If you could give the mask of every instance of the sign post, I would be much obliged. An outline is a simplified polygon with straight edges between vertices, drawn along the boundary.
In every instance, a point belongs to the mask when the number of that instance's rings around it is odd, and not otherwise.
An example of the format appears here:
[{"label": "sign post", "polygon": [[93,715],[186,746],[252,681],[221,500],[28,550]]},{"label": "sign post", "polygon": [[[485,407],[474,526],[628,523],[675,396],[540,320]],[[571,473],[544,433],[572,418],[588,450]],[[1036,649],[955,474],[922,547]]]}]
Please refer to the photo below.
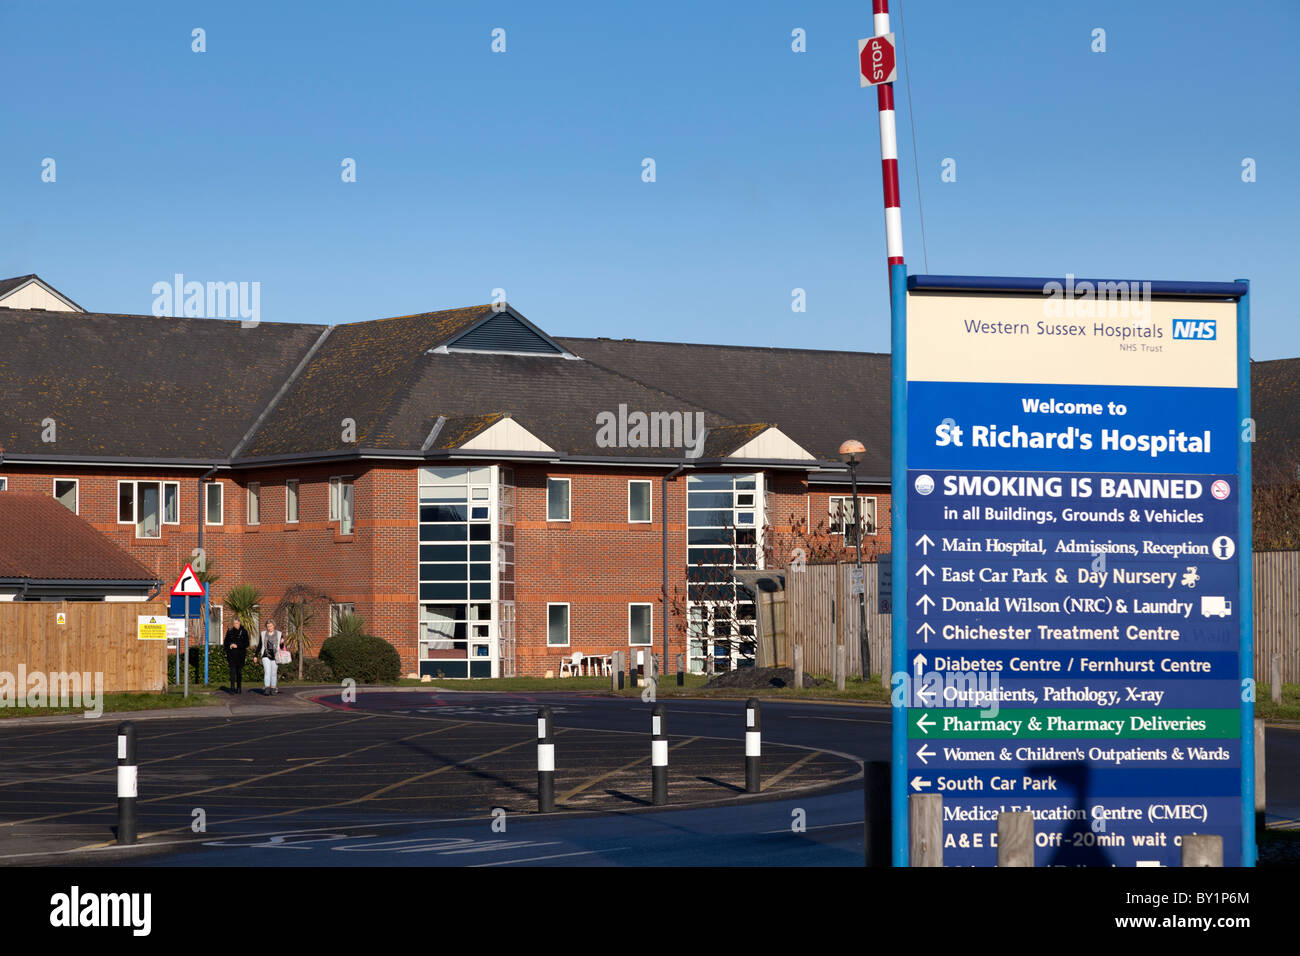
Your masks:
[{"label": "sign post", "polygon": [[894,349],[894,577],[901,585],[893,619],[894,685],[905,690],[894,720],[894,864],[907,863],[907,796],[940,793],[944,801],[944,861],[953,865],[996,865],[996,817],[1000,810],[1028,810],[1035,816],[1035,865],[1179,865],[1183,835],[1220,835],[1226,866],[1254,866],[1252,638],[1250,500],[1248,283],[1181,283],[906,276],[906,302],[897,304]]},{"label": "sign post", "polygon": [[204,586],[198,579],[191,565],[188,562],[171,589],[170,594],[174,604],[178,597],[184,605],[184,631],[183,642],[177,641],[177,682],[182,683],[181,671],[183,657],[184,661],[183,695],[188,698],[188,642],[190,626],[191,599],[198,598],[202,608],[206,594]]}]

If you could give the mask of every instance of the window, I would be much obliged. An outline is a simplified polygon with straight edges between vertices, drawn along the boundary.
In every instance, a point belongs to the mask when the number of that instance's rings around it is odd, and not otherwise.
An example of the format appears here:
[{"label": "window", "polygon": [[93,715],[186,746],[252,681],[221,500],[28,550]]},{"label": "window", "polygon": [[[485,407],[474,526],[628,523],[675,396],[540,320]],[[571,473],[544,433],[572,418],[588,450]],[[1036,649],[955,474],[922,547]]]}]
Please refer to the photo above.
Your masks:
[{"label": "window", "polygon": [[653,619],[653,606],[648,603],[633,603],[628,605],[628,616],[629,646],[648,646],[652,645]]},{"label": "window", "polygon": [[346,615],[355,614],[355,607],[353,603],[330,604],[329,618],[330,630],[331,635],[337,633],[339,622]]},{"label": "window", "polygon": [[353,530],[353,488],[351,480],[345,476],[330,477],[329,521],[340,521],[340,534],[347,535],[351,534]]},{"label": "window", "polygon": [[260,524],[260,483],[256,482],[250,482],[247,486],[247,514],[246,523],[249,525],[256,525]]},{"label": "window", "polygon": [[[830,522],[830,531],[835,534],[842,534],[845,546],[851,547],[856,545],[853,526],[853,496],[831,496],[829,500]],[[876,497],[858,496],[863,535],[876,535]]]},{"label": "window", "polygon": [[299,519],[298,513],[299,511],[299,480],[286,480],[286,523],[298,523]]},{"label": "window", "polygon": [[223,606],[211,600],[208,606],[209,613],[208,634],[208,644],[221,644],[224,638],[223,617]]},{"label": "window", "polygon": [[78,479],[54,479],[53,486],[53,496],[74,514],[78,513]]},{"label": "window", "polygon": [[0,477],[0,491],[4,491],[7,490],[7,477]]},{"label": "window", "polygon": [[565,522],[570,521],[570,479],[560,478],[547,478],[547,520]]},{"label": "window", "polygon": [[651,493],[652,483],[648,480],[629,480],[628,485],[628,523],[648,523],[652,521],[651,508]]},{"label": "window", "polygon": [[[118,524],[135,524],[135,536],[139,538],[160,538],[164,516],[164,483],[157,481],[137,481],[123,480],[118,482]],[[178,483],[168,482],[173,487],[178,491]]]},{"label": "window", "polygon": [[205,485],[205,523],[209,525],[221,525],[223,521],[223,486],[219,483],[215,482]]},{"label": "window", "polygon": [[163,511],[165,524],[179,524],[179,482],[164,482],[163,487]]},{"label": "window", "polygon": [[570,642],[569,635],[569,603],[548,603],[547,608],[548,623],[547,646],[568,646]]},{"label": "window", "polygon": [[340,535],[350,535],[353,531],[353,486],[351,482],[343,482],[340,487],[339,517],[340,525]]}]

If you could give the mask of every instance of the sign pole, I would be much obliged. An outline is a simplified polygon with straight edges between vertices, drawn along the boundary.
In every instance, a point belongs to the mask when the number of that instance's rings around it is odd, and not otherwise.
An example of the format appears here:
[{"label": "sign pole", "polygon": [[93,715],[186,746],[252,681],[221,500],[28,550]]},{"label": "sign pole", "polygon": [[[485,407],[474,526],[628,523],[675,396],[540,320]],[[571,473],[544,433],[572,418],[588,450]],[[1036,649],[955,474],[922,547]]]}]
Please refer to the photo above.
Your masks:
[{"label": "sign pole", "polygon": [[209,597],[205,594],[203,605],[204,623],[204,683],[206,686],[209,682],[209,657],[210,637],[209,633],[210,623],[210,608]]},{"label": "sign pole", "polygon": [[[187,658],[188,652],[188,641],[190,626],[190,613],[189,600],[187,597],[185,600],[185,626],[183,636],[184,652],[184,657]],[[183,688],[183,696],[188,699],[188,663],[187,659],[182,662],[182,653],[180,647],[178,647],[178,682],[179,680],[179,673],[183,665],[184,677]]]},{"label": "sign pole", "polygon": [[[1238,531],[1239,575],[1240,677],[1243,688],[1254,678],[1253,637],[1253,529],[1252,444],[1238,440]],[[1255,761],[1264,757],[1255,753],[1254,703],[1252,699],[1242,701],[1240,720],[1241,733],[1242,829],[1242,866],[1253,867],[1257,862],[1255,811]],[[1238,427],[1245,429],[1251,417],[1249,280],[1238,279],[1248,290],[1237,299],[1237,375]]]},{"label": "sign pole", "polygon": [[[907,503],[906,355],[907,351],[906,318],[906,266],[900,263],[891,266],[891,504],[892,518],[891,541],[891,578],[904,583],[902,606],[893,601],[891,620],[891,667],[893,674],[907,674],[907,550],[908,546]],[[908,713],[906,698],[902,704],[892,707],[891,746],[892,765],[895,769],[890,778],[892,818],[892,854],[894,866],[907,866],[909,861],[909,835],[907,797],[907,735]]]}]

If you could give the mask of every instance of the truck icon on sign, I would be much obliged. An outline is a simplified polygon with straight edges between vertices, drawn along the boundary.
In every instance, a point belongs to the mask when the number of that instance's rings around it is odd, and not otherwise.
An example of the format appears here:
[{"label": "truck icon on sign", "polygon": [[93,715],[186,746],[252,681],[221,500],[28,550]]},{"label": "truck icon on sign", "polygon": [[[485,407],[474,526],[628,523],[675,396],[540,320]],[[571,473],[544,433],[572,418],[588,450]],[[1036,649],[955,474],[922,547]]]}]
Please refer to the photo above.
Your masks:
[{"label": "truck icon on sign", "polygon": [[1201,613],[1203,617],[1217,616],[1221,618],[1230,616],[1232,609],[1231,602],[1222,596],[1201,596]]}]

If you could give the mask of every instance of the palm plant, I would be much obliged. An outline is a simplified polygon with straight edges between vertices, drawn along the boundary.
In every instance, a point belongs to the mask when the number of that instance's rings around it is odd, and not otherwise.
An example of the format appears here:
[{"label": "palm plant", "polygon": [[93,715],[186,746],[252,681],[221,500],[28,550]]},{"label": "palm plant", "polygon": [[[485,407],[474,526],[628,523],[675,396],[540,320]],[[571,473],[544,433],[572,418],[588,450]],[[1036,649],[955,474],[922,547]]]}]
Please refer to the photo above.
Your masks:
[{"label": "palm plant", "polygon": [[332,635],[348,638],[356,638],[365,636],[368,632],[363,618],[353,613],[342,615],[338,618]]},{"label": "palm plant", "polygon": [[262,593],[252,585],[243,584],[232,587],[223,600],[223,606],[230,619],[237,617],[248,627],[251,635],[256,635],[257,631],[254,623],[257,606],[261,603]]},{"label": "palm plant", "polygon": [[288,588],[276,607],[276,615],[284,620],[285,644],[298,658],[298,676],[301,681],[303,675],[305,651],[310,647],[310,641],[307,632],[319,615],[319,605],[327,606],[333,601],[328,595],[305,584],[297,583]]}]

